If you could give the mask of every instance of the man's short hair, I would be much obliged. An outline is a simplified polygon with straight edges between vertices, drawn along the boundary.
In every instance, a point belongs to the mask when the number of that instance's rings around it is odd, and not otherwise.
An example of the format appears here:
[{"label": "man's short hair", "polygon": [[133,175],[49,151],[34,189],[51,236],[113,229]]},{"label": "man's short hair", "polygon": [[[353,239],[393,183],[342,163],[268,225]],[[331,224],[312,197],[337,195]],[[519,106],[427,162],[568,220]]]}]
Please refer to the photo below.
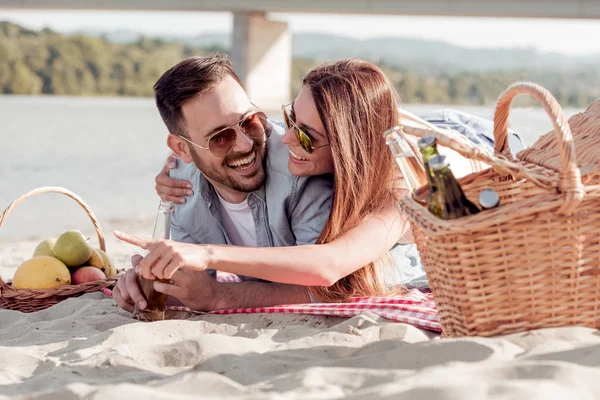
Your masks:
[{"label": "man's short hair", "polygon": [[184,118],[181,108],[186,102],[199,95],[209,91],[221,82],[227,76],[232,76],[241,86],[241,81],[235,73],[231,63],[225,54],[215,54],[209,56],[199,57],[199,56],[187,58],[165,72],[157,81],[154,86],[154,91],[157,107],[164,122],[171,134],[187,136]]}]

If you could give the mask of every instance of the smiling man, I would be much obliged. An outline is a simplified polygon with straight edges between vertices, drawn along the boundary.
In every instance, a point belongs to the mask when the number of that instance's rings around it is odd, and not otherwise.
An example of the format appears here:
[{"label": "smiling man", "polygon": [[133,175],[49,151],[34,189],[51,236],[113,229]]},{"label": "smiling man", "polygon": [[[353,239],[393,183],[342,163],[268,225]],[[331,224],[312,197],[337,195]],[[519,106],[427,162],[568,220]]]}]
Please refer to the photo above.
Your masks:
[{"label": "smiling man", "polygon": [[[268,120],[266,115],[251,103],[229,61],[222,55],[205,57],[192,57],[181,62],[162,75],[155,85],[156,103],[162,118],[169,131],[168,145],[182,162],[171,173],[172,177],[190,182],[195,193],[183,204],[178,205],[172,221],[171,238],[178,242],[202,244],[228,244],[257,247],[287,246],[315,243],[327,220],[331,209],[332,181],[328,176],[310,177],[294,177],[288,169],[289,149],[281,140],[284,129]],[[177,297],[184,305],[196,310],[209,310],[310,302],[305,287],[256,281],[251,278],[241,277],[244,282],[237,284],[222,284],[213,279],[216,271],[201,272],[182,269],[177,282],[172,285],[161,284],[160,290]],[[134,303],[146,306],[138,286],[135,271],[131,269],[118,282],[114,292],[115,301],[123,308],[132,312]],[[135,255],[131,263],[137,266],[143,258]]]}]

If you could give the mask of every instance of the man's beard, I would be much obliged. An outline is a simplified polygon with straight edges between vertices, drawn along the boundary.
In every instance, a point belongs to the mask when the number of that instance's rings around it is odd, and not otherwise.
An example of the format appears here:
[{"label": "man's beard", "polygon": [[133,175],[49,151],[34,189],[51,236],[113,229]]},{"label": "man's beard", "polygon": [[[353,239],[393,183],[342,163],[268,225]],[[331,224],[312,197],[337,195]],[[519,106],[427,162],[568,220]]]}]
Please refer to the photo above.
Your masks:
[{"label": "man's beard", "polygon": [[[240,192],[251,192],[257,190],[263,186],[265,181],[265,173],[264,162],[266,159],[266,147],[264,143],[262,144],[263,148],[263,159],[258,161],[259,153],[259,146],[254,143],[252,150],[245,154],[236,153],[230,154],[224,159],[222,164],[218,167],[208,165],[203,162],[194,148],[190,146],[192,158],[196,166],[207,178],[224,186]],[[226,173],[227,170],[231,169],[228,165],[230,161],[246,157],[254,152],[256,152],[256,158],[255,162],[262,162],[262,167],[257,169],[251,176],[247,176],[241,179],[253,181],[247,182],[238,182],[231,176]],[[255,182],[252,178],[256,178]]]}]

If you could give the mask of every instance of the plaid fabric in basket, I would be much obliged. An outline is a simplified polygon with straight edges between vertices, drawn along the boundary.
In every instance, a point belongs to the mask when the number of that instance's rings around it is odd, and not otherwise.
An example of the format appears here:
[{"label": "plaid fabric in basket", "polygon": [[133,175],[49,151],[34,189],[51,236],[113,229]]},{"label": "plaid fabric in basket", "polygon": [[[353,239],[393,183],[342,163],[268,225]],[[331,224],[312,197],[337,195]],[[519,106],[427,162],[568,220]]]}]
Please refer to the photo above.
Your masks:
[{"label": "plaid fabric in basket", "polygon": [[[269,313],[288,313],[345,317],[350,317],[358,315],[364,312],[370,312],[392,321],[410,324],[418,328],[437,332],[441,332],[440,322],[432,295],[428,293],[423,293],[416,289],[413,289],[401,296],[389,297],[355,298],[346,303],[319,303],[284,305],[270,307],[230,309],[214,311],[208,314]],[[240,282],[236,275],[218,272],[216,280],[226,283]],[[198,313],[184,306],[170,306],[168,310],[182,311]],[[112,291],[106,288],[101,291],[112,298]]]}]

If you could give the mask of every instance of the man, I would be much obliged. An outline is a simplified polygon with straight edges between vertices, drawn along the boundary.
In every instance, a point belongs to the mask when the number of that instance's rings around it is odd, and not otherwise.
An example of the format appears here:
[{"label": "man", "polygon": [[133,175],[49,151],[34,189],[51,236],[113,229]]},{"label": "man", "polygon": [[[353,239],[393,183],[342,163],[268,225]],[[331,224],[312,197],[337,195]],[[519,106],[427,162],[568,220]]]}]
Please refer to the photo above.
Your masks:
[{"label": "man", "polygon": [[[198,190],[185,204],[178,206],[172,222],[171,235],[178,252],[193,251],[188,243],[232,244],[243,246],[287,246],[316,242],[328,218],[331,206],[332,181],[326,177],[293,177],[287,168],[288,148],[281,142],[282,128],[267,121],[266,116],[251,103],[227,59],[220,55],[206,57],[194,57],[186,59],[163,74],[154,87],[157,107],[169,131],[168,146],[185,164],[174,171],[173,176],[193,183]],[[250,280],[237,284],[222,284],[213,279],[214,273],[180,269],[173,275],[171,284],[155,283],[156,289],[178,299],[189,308],[203,311],[228,308],[266,306],[310,302],[306,289],[300,286],[259,282]],[[145,309],[146,303],[140,292],[134,268],[118,281],[114,291],[114,298],[120,307],[132,312],[135,303]],[[139,267],[140,262],[154,262],[135,255],[132,260],[133,267]]]}]

